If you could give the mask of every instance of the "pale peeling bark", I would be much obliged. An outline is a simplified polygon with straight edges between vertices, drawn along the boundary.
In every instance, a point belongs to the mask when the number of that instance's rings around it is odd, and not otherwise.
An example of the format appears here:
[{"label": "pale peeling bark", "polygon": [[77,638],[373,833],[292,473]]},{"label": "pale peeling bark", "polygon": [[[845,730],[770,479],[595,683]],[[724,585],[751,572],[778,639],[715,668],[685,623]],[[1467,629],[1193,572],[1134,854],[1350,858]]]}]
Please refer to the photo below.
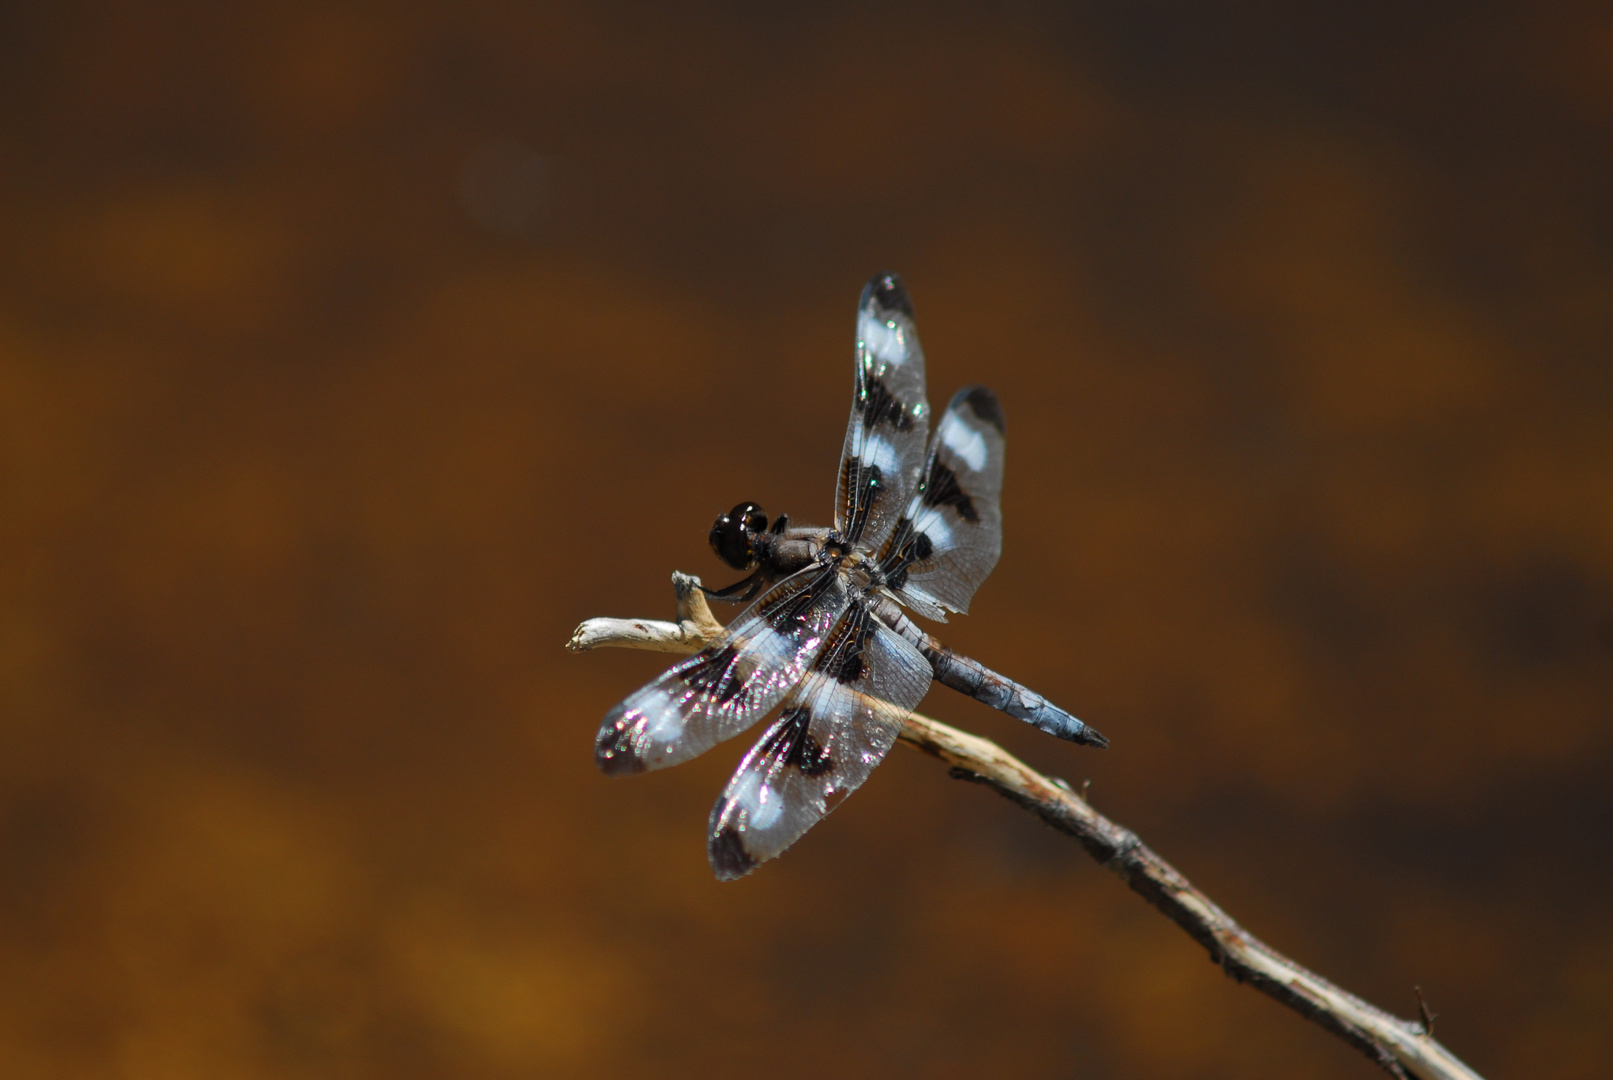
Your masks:
[{"label": "pale peeling bark", "polygon": [[725,628],[715,620],[699,587],[699,578],[675,572],[672,579],[677,601],[678,622],[634,619],[602,618],[589,619],[577,627],[566,646],[569,651],[580,652],[603,646],[628,648],[686,655],[695,652],[721,635]]},{"label": "pale peeling bark", "polygon": [[[1258,941],[1129,830],[1107,819],[1061,781],[1039,774],[992,742],[915,713],[906,719],[900,739],[949,764],[951,776],[988,785],[1055,828],[1079,840],[1088,853],[1189,934],[1232,979],[1245,982],[1349,1042],[1392,1075],[1427,1080],[1482,1080],[1477,1074],[1431,1037],[1425,1009],[1423,1023],[1399,1019],[1340,988]],[[710,611],[696,577],[673,574],[678,621],[595,618],[580,624],[566,647],[573,652],[608,646],[690,654],[716,640],[724,631]]]}]

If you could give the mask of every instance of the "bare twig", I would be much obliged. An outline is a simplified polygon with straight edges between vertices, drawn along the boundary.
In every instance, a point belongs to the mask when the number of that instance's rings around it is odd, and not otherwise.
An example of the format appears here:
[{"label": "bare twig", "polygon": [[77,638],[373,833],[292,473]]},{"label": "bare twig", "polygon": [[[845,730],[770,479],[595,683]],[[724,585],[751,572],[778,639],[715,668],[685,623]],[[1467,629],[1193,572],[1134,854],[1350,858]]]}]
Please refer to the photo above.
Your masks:
[{"label": "bare twig", "polygon": [[693,653],[722,634],[724,628],[712,615],[697,577],[675,572],[672,577],[677,606],[677,622],[605,618],[590,619],[578,626],[566,647],[573,652],[587,651],[600,646],[611,646],[681,654]]},{"label": "bare twig", "polygon": [[[904,723],[901,739],[948,764],[950,775],[990,787],[1060,831],[1077,839],[1089,854],[1200,943],[1231,978],[1250,985],[1349,1042],[1391,1075],[1429,1080],[1482,1080],[1473,1071],[1432,1038],[1432,1018],[1418,993],[1422,1022],[1406,1021],[1367,1003],[1293,961],[1252,936],[1130,831],[1098,813],[1085,800],[1062,781],[1038,773],[990,741],[914,713]],[[591,618],[578,627],[567,647],[573,651],[613,646],[689,654],[717,639],[723,630],[712,616],[694,576],[673,574],[679,622]]]}]

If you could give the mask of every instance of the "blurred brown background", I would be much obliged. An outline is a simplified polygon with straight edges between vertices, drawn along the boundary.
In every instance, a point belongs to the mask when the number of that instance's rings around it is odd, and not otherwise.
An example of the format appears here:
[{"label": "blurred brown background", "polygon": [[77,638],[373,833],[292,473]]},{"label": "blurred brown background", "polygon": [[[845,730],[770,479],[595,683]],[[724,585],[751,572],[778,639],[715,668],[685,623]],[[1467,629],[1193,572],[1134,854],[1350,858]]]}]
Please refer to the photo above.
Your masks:
[{"label": "blurred brown background", "polygon": [[1370,1077],[1372,1066],[1332,1038],[1220,975],[1199,949],[1060,836],[903,747],[846,808],[749,880],[717,885],[702,851],[705,817],[743,745],[662,774],[609,782],[591,764],[601,713],[663,665],[653,655],[563,653],[570,628],[591,614],[669,616],[671,569],[730,580],[704,542],[712,517],[741,498],[824,521],[849,393],[854,300],[874,269],[907,276],[930,358],[933,402],[978,379],[999,389],[1011,427],[1004,561],[947,640],[1065,703],[1114,739],[1107,753],[1063,746],[942,689],[925,706],[1073,781],[1276,946],[1403,1016],[1423,986],[1448,1046],[1492,1077],[1602,1077],[1613,1048],[1613,794],[1613,21],[1604,5],[1010,4],[1002,6],[417,4],[12,5],[0,25],[0,1070],[15,1078],[700,1076]]}]

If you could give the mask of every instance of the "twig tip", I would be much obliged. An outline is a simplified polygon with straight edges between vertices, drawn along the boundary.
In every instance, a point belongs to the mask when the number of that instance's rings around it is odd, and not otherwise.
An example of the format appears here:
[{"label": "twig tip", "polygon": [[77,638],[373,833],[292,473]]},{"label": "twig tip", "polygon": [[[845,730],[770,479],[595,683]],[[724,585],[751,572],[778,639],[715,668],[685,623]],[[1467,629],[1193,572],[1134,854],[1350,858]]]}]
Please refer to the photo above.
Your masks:
[{"label": "twig tip", "polygon": [[1434,1029],[1434,1021],[1438,1016],[1429,1009],[1419,984],[1413,986],[1416,997],[1424,1035],[1432,1037]]}]

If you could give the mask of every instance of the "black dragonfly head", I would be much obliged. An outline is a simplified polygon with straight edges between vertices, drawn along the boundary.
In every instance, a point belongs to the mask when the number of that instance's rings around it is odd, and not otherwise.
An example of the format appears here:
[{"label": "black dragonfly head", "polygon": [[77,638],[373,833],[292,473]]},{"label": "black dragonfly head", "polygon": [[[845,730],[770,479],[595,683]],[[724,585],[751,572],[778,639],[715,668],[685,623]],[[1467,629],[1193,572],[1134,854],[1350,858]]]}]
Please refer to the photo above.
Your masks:
[{"label": "black dragonfly head", "polygon": [[744,502],[718,517],[709,535],[710,544],[720,559],[736,570],[750,570],[757,566],[761,558],[757,541],[768,527],[768,518],[760,506],[751,502]]}]

